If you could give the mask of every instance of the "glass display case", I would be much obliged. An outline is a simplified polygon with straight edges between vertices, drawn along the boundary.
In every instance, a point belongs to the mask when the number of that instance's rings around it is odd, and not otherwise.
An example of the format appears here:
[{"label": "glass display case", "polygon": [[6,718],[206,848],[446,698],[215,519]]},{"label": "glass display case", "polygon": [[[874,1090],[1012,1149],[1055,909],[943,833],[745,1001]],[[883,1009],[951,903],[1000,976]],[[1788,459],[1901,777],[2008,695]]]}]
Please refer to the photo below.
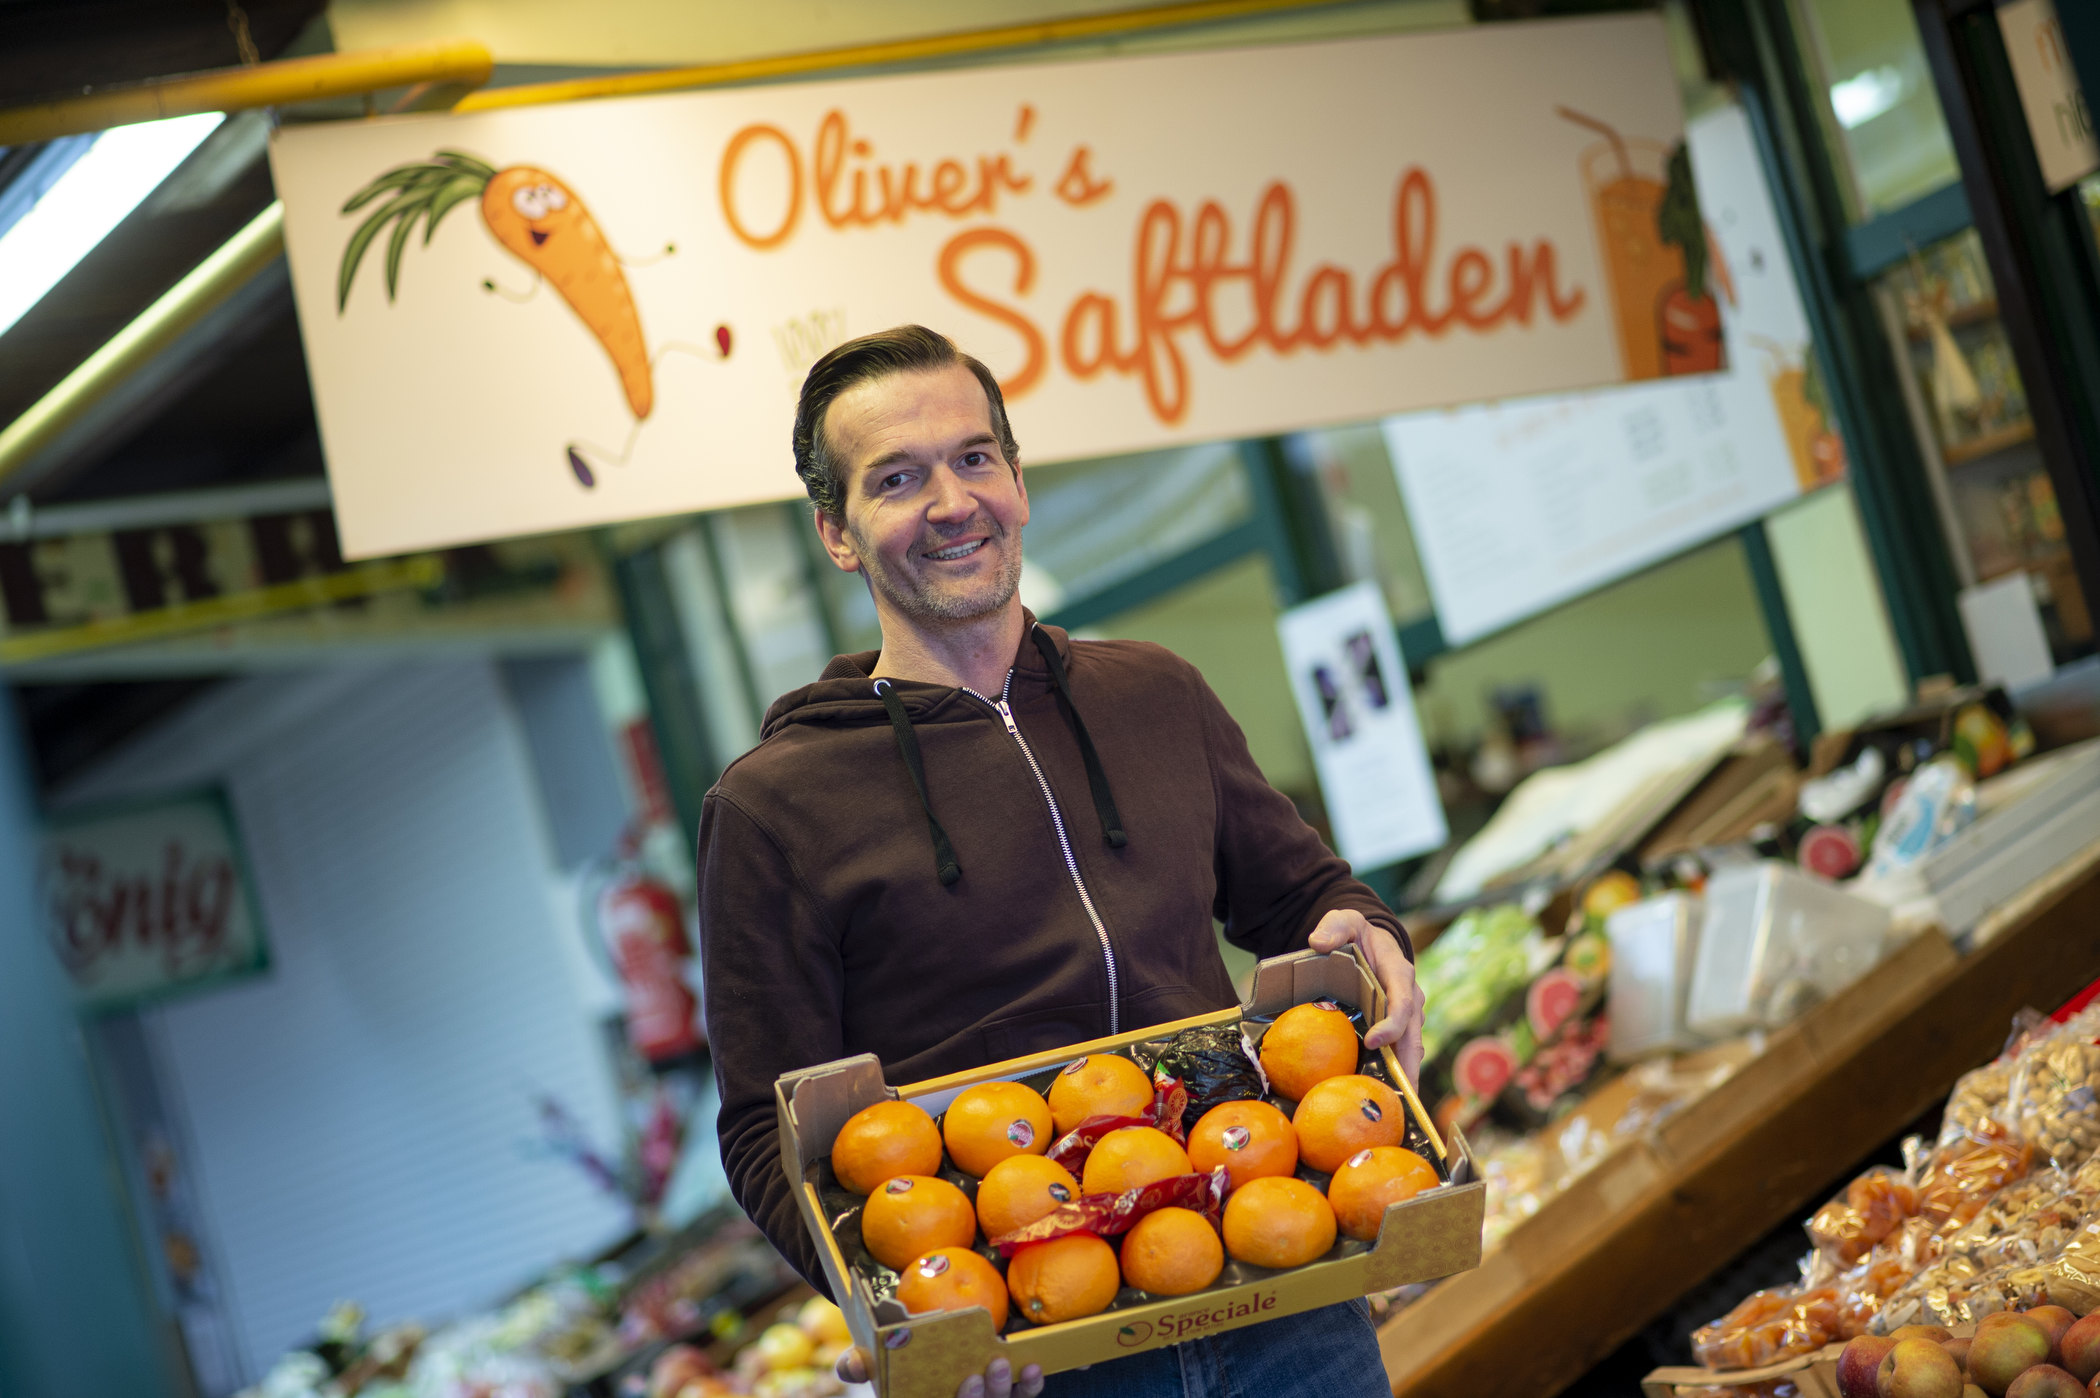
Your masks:
[{"label": "glass display case", "polygon": [[2039,447],[1980,241],[1972,229],[1917,249],[1878,278],[1875,294],[1900,361],[1910,368],[1903,385],[1958,571],[1965,587],[2024,570],[2030,579],[2058,663],[2093,649],[2092,615],[2076,579],[2056,498]]}]

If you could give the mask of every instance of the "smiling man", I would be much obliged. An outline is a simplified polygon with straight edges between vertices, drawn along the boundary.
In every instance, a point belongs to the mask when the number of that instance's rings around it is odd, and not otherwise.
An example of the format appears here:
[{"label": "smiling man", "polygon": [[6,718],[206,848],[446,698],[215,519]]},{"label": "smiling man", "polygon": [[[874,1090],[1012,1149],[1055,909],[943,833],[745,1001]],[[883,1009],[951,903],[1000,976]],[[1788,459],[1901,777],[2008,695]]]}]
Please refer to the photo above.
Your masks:
[{"label": "smiling man", "polygon": [[[1193,667],[1149,643],[1076,641],[1026,612],[1017,595],[1029,498],[996,378],[937,332],[911,325],[845,343],[808,372],[794,429],[795,460],[831,561],[866,578],[881,623],[881,650],[835,658],[816,682],[780,698],[765,717],[760,745],[731,766],[705,802],[698,844],[707,1017],[721,1094],[720,1140],[729,1182],[743,1208],[814,1285],[826,1285],[780,1165],[772,1083],[782,1072],[864,1052],[878,1056],[891,1083],[909,1082],[1227,1007],[1236,1002],[1212,929],[1261,956],[1358,944],[1398,1009],[1365,1036],[1371,1047],[1392,1042],[1411,1073],[1420,1061],[1420,1005],[1406,936],[1395,918],[1260,776],[1240,731]],[[963,1398],[1050,1394],[1317,1393],[1326,1398],[1388,1393],[1368,1313],[1359,1304],[1306,1313],[1060,1375],[1010,1374],[1003,1359],[962,1387]],[[850,1354],[841,1374],[863,1376]]]}]

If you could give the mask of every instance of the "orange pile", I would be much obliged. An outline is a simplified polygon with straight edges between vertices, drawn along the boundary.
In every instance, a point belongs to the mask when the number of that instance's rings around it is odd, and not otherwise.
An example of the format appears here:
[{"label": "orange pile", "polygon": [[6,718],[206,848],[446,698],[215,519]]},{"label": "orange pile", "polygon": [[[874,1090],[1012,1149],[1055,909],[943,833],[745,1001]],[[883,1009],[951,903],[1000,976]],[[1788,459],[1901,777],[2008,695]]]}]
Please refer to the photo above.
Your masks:
[{"label": "orange pile", "polygon": [[1275,1094],[1297,1102],[1318,1083],[1337,1076],[1354,1073],[1358,1065],[1359,1039],[1347,1015],[1338,1009],[1319,1002],[1296,1005],[1276,1018],[1260,1042],[1261,1065]]},{"label": "orange pile", "polygon": [[1083,1166],[1082,1177],[1084,1193],[1118,1193],[1191,1172],[1189,1157],[1181,1146],[1163,1132],[1151,1127],[1133,1126],[1113,1130],[1096,1143]]},{"label": "orange pile", "polygon": [[1080,1194],[1080,1185],[1064,1167],[1043,1157],[1032,1155],[1014,1155],[994,1165],[979,1184],[975,1204],[977,1217],[987,1240],[999,1238],[1045,1216]]},{"label": "orange pile", "polygon": [[1153,1085],[1144,1070],[1131,1060],[1114,1054],[1099,1054],[1077,1060],[1058,1073],[1047,1095],[1057,1134],[1068,1133],[1091,1115],[1140,1116],[1149,1112],[1154,1099]]},{"label": "orange pile", "polygon": [[1159,1296],[1180,1296],[1199,1291],[1213,1283],[1223,1268],[1224,1251],[1217,1232],[1201,1214],[1179,1207],[1166,1207],[1148,1214],[1127,1233],[1121,1248],[1121,1268],[1128,1284]]},{"label": "orange pile", "polygon": [[863,1243],[869,1253],[886,1266],[901,1272],[908,1264],[939,1247],[968,1247],[975,1239],[977,1224],[970,1202],[957,1186],[936,1177],[905,1175],[891,1179],[869,1195],[862,1209],[861,1226]]},{"label": "orange pile", "polygon": [[1301,1160],[1316,1170],[1331,1173],[1358,1151],[1371,1147],[1400,1145],[1405,1136],[1405,1113],[1400,1097],[1383,1083],[1364,1075],[1350,1074],[1328,1079],[1313,1087],[1301,1101],[1293,1118]]},{"label": "orange pile", "polygon": [[1335,1243],[1336,1218],[1325,1197],[1309,1183],[1293,1176],[1256,1178],[1227,1198],[1223,1218],[1224,1245],[1234,1259],[1273,1270],[1298,1266],[1322,1256]]},{"label": "orange pile", "polygon": [[1005,1327],[1009,1312],[1009,1299],[1005,1280],[991,1262],[967,1247],[941,1247],[928,1252],[903,1269],[896,1292],[897,1299],[911,1315],[981,1306],[990,1313],[995,1333]]},{"label": "orange pile", "polygon": [[1009,1261],[1007,1285],[1014,1302],[1031,1322],[1041,1324],[1086,1317],[1108,1308],[1122,1285],[1115,1251],[1105,1240],[1088,1231],[1022,1247]]},{"label": "orange pile", "polygon": [[943,1119],[943,1133],[950,1158],[962,1172],[981,1178],[1001,1160],[1017,1154],[1044,1154],[1052,1143],[1052,1116],[1045,1099],[1023,1084],[1002,1081],[980,1084],[963,1090],[950,1105]]},{"label": "orange pile", "polygon": [[1432,1166],[1417,1153],[1398,1147],[1380,1146],[1359,1151],[1334,1172],[1326,1195],[1343,1232],[1362,1241],[1376,1240],[1388,1205],[1409,1199],[1440,1182]]},{"label": "orange pile", "polygon": [[1192,1169],[1206,1174],[1222,1165],[1229,1171],[1228,1189],[1236,1189],[1255,1178],[1292,1175],[1298,1160],[1298,1140],[1291,1122],[1276,1107],[1261,1101],[1235,1101],[1222,1104],[1205,1113],[1190,1133],[1187,1152]]},{"label": "orange pile", "polygon": [[831,1150],[831,1165],[841,1185],[855,1194],[867,1195],[888,1179],[901,1175],[933,1175],[941,1168],[942,1138],[930,1115],[918,1106],[905,1101],[883,1101],[856,1112],[839,1131]]}]

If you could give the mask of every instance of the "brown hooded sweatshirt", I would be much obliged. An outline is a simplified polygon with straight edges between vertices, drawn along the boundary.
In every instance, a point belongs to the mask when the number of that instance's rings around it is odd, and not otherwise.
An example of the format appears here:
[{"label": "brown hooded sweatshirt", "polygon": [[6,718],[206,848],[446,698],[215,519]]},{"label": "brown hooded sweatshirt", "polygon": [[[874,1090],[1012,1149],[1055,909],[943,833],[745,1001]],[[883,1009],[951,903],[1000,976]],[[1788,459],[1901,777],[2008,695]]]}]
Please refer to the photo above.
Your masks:
[{"label": "brown hooded sweatshirt", "polygon": [[706,1014],[721,1097],[719,1140],[733,1195],[780,1251],[819,1289],[826,1285],[779,1162],[773,1083],[782,1072],[872,1051],[893,1086],[1229,1006],[1236,998],[1213,937],[1213,916],[1233,943],[1264,957],[1301,949],[1326,911],[1353,907],[1409,944],[1399,922],[1262,777],[1239,730],[1194,667],[1154,644],[1127,641],[1077,642],[1031,618],[1002,699],[930,683],[870,681],[877,652],[835,658],[817,682],[781,697],[766,715],[760,745],[731,765],[705,802],[697,845]]}]

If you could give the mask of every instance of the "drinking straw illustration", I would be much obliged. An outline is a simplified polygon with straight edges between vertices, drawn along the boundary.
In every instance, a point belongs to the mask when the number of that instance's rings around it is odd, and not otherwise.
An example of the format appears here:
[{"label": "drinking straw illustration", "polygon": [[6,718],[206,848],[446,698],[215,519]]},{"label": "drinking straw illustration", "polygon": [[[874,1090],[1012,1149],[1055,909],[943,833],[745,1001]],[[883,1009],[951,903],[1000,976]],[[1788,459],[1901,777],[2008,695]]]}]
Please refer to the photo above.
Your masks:
[{"label": "drinking straw illustration", "polygon": [[1635,175],[1626,142],[1616,128],[1598,119],[1576,111],[1564,105],[1557,105],[1555,109],[1557,115],[1566,120],[1594,131],[1603,136],[1610,145],[1616,158],[1622,178],[1633,179]]}]

